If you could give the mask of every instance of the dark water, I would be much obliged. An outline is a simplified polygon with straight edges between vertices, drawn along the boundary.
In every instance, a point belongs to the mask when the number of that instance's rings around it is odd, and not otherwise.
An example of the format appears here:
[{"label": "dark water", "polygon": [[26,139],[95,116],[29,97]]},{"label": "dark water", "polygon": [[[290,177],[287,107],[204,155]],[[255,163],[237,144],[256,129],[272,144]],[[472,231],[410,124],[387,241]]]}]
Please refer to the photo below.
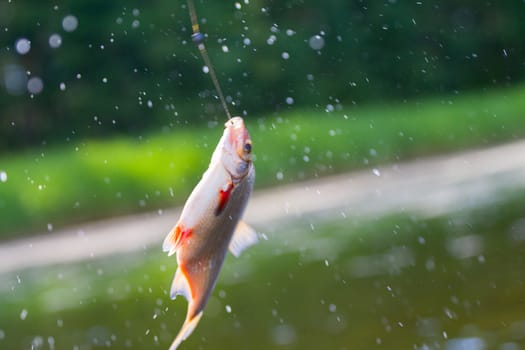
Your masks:
[{"label": "dark water", "polygon": [[[300,222],[267,234],[267,239],[237,259],[229,257],[200,325],[180,349],[368,349],[525,350],[525,201],[519,198],[442,218],[430,219],[399,215],[382,218],[343,218],[323,223]],[[166,349],[182,324],[186,310],[186,302],[181,298],[172,302],[167,295],[176,260],[165,257],[158,248],[106,259],[25,271],[18,274],[0,276],[0,349]]]}]

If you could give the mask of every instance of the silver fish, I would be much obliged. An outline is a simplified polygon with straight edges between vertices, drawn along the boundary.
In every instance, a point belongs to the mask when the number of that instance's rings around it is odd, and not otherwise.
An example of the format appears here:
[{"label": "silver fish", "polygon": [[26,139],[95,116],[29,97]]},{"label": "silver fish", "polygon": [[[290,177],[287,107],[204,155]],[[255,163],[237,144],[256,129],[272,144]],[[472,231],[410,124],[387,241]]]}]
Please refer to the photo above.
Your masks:
[{"label": "silver fish", "polygon": [[192,333],[202,316],[203,311],[214,288],[228,249],[237,257],[246,248],[257,242],[257,234],[253,229],[240,220],[242,216],[253,188],[255,177],[255,169],[251,158],[252,145],[250,137],[242,118],[235,117],[226,122],[224,132],[213,154],[208,168],[200,181],[190,195],[182,211],[180,219],[164,240],[163,249],[168,255],[177,254],[178,269],[173,280],[170,294],[173,299],[178,295],[182,295],[189,301],[186,319],[169,350],[174,350]]}]

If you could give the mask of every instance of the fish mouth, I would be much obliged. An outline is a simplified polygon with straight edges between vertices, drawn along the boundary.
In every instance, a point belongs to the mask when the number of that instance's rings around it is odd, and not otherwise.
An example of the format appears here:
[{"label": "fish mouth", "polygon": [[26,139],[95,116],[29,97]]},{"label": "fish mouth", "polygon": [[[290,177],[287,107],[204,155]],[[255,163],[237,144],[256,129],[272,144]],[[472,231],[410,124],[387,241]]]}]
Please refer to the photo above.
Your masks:
[{"label": "fish mouth", "polygon": [[240,117],[233,117],[225,123],[225,127],[229,130],[229,143],[232,150],[235,150],[240,159],[247,162],[251,162],[252,158],[251,159],[252,143],[251,138],[242,118]]},{"label": "fish mouth", "polygon": [[232,145],[236,142],[234,141],[238,141],[241,139],[249,139],[249,135],[244,123],[243,119],[240,117],[234,117],[230,119],[225,123],[225,128],[230,129],[230,142]]},{"label": "fish mouth", "polygon": [[225,151],[230,154],[229,160],[226,161],[224,165],[234,182],[240,182],[248,173],[249,168],[252,161],[251,153],[252,143],[247,129],[242,118],[240,117],[233,117],[225,123],[225,127],[227,134],[227,139]]},{"label": "fish mouth", "polygon": [[244,122],[242,118],[238,116],[235,116],[230,119],[224,124],[226,128],[229,127],[237,128],[242,127],[244,126]]}]

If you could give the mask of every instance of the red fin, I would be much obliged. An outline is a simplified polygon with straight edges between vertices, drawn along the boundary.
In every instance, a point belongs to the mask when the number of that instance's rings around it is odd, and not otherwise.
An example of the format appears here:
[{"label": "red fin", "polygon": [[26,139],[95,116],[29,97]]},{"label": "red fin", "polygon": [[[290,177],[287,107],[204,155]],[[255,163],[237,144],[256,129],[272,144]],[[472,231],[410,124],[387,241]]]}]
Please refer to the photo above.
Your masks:
[{"label": "red fin", "polygon": [[167,255],[172,255],[176,250],[182,241],[192,233],[192,229],[184,228],[181,224],[177,224],[173,229],[166,237],[163,243],[163,250],[169,253]]},{"label": "red fin", "polygon": [[177,269],[171,286],[170,295],[172,299],[175,299],[177,295],[183,295],[189,303],[194,299],[192,291],[188,280],[186,271],[182,264]]},{"label": "red fin", "polygon": [[230,197],[232,191],[234,187],[233,183],[229,182],[225,188],[226,189],[223,189],[219,190],[219,199],[217,208],[215,210],[215,214],[216,216],[220,215],[226,206],[227,203]]}]

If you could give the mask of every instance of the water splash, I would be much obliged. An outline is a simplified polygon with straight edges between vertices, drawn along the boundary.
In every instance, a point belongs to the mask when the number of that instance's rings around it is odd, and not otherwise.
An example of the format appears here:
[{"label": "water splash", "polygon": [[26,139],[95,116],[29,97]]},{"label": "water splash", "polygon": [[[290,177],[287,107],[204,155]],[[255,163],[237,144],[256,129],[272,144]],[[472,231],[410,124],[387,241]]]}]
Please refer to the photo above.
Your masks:
[{"label": "water splash", "polygon": [[319,51],[324,47],[325,43],[325,41],[323,37],[319,35],[314,35],[309,39],[308,43],[311,49]]},{"label": "water splash", "polygon": [[64,17],[62,21],[62,25],[63,29],[67,32],[72,32],[76,30],[78,26],[78,20],[76,16],[72,15],[68,15]]},{"label": "water splash", "polygon": [[15,48],[18,54],[22,55],[26,55],[30,51],[31,47],[31,41],[30,41],[26,38],[21,38],[17,40],[15,44]]},{"label": "water splash", "polygon": [[62,37],[58,34],[55,33],[50,36],[48,42],[50,47],[55,49],[60,47],[62,43]]}]

